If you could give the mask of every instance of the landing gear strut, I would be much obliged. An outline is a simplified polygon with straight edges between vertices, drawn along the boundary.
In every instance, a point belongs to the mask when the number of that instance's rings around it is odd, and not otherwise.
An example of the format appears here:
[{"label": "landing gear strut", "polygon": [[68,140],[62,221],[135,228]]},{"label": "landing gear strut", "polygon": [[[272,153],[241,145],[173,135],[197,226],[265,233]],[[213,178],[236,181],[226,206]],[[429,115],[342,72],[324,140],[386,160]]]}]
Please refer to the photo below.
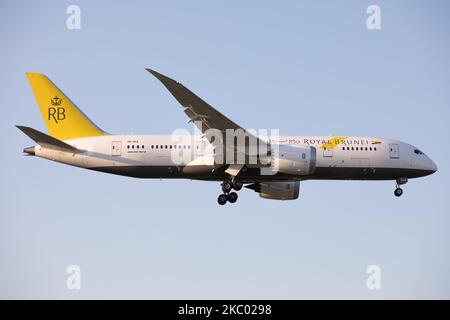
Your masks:
[{"label": "landing gear strut", "polygon": [[217,201],[219,205],[224,205],[227,201],[231,203],[235,203],[236,202],[238,198],[238,194],[235,192],[230,192],[233,188],[237,191],[241,190],[243,185],[242,181],[235,179],[231,180],[233,181],[227,180],[225,180],[221,185],[223,193],[219,195]]},{"label": "landing gear strut", "polygon": [[397,179],[396,180],[396,189],[394,190],[394,194],[396,197],[400,197],[403,193],[403,190],[399,187],[402,185],[407,183],[408,181],[408,179],[406,178],[399,178]]}]

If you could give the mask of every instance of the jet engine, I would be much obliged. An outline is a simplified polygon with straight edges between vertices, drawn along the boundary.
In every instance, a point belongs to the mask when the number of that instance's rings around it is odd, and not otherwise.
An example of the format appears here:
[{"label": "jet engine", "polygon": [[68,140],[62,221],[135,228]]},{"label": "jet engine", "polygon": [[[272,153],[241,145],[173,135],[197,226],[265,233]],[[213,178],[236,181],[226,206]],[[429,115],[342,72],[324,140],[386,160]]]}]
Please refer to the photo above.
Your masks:
[{"label": "jet engine", "polygon": [[271,147],[271,170],[276,173],[281,173],[301,176],[314,174],[316,165],[316,148],[309,146],[301,146],[279,145]]}]

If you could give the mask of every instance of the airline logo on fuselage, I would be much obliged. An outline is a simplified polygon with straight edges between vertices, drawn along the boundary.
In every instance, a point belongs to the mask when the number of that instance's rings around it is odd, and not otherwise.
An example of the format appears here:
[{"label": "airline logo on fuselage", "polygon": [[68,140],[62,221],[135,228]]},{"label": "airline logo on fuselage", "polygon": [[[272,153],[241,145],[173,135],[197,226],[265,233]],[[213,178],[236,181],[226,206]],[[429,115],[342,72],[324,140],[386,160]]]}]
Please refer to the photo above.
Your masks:
[{"label": "airline logo on fuselage", "polygon": [[288,144],[300,145],[315,146],[320,146],[320,149],[335,149],[338,145],[349,146],[361,146],[378,145],[382,142],[377,140],[359,139],[353,139],[346,137],[338,136],[340,137],[333,137],[329,139],[319,138],[296,138],[288,139]]}]

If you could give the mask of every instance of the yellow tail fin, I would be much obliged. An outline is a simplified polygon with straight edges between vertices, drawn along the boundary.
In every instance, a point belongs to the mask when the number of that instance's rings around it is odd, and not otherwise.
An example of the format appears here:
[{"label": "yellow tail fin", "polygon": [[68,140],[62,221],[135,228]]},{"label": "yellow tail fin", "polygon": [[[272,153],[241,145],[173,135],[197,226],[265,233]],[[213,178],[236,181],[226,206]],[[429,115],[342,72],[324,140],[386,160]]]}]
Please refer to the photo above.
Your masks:
[{"label": "yellow tail fin", "polygon": [[87,137],[106,135],[106,133],[99,128],[80,110],[76,106],[54,83],[43,74],[26,72],[27,76],[35,96],[49,133],[51,136],[60,140],[64,140]]}]

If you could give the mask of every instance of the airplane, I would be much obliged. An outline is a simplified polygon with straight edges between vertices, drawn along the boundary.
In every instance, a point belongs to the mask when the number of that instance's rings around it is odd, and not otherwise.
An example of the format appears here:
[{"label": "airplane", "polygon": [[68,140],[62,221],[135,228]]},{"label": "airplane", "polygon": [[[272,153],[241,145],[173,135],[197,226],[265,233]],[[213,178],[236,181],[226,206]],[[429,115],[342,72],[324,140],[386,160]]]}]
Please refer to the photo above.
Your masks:
[{"label": "airplane", "polygon": [[[16,126],[37,144],[23,149],[24,153],[69,165],[106,173],[138,178],[164,178],[201,180],[221,182],[221,192],[216,200],[220,205],[237,202],[237,193],[243,186],[258,193],[261,198],[280,200],[290,200],[299,198],[300,182],[310,180],[395,180],[394,196],[400,197],[404,191],[400,187],[410,179],[429,175],[437,171],[437,165],[422,151],[413,145],[392,139],[349,136],[295,136],[263,135],[244,129],[218,111],[180,83],[151,69],[145,69],[161,82],[181,105],[186,115],[199,129],[199,134],[146,135],[116,135],[107,133],[93,123],[52,81],[43,74],[27,72],[26,74],[48,131],[47,134],[27,126]],[[245,135],[243,141],[237,133]]]}]

